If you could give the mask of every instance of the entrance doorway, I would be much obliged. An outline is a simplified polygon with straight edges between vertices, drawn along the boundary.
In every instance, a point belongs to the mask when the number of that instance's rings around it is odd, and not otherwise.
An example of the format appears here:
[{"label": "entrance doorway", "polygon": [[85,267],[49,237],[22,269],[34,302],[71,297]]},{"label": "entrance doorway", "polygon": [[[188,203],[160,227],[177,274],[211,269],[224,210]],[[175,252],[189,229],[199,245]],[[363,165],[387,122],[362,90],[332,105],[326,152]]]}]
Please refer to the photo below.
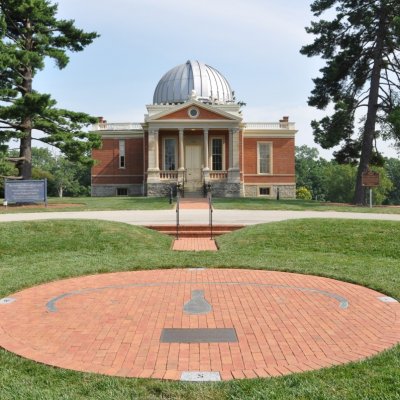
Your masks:
[{"label": "entrance doorway", "polygon": [[201,189],[202,185],[202,170],[201,166],[202,154],[202,148],[200,144],[194,143],[196,144],[186,144],[185,149],[186,176],[187,181],[185,185],[186,189],[190,191],[197,190]]}]

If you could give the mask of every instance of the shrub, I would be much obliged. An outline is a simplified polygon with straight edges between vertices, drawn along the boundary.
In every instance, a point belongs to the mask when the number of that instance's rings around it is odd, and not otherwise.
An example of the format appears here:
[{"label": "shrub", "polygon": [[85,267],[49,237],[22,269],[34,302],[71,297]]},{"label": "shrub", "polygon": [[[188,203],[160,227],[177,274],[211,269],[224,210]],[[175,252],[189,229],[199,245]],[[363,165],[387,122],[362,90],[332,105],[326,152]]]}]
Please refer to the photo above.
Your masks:
[{"label": "shrub", "polygon": [[301,187],[299,187],[296,191],[296,197],[297,199],[306,200],[310,200],[312,199],[312,195],[309,189],[303,186]]}]

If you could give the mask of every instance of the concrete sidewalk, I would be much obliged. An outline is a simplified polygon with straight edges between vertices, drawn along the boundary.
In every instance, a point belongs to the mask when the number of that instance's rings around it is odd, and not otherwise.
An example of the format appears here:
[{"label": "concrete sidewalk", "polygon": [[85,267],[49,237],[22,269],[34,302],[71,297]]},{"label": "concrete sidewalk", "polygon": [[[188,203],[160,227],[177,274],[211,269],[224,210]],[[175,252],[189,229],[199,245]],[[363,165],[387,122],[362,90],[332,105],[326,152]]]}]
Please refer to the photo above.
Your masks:
[{"label": "concrete sidewalk", "polygon": [[[63,212],[21,213],[0,214],[0,222],[64,219],[89,219],[113,221],[136,225],[169,224],[174,224],[176,221],[176,210],[129,210],[127,211],[103,211]],[[243,210],[218,210],[213,211],[213,224],[238,224],[249,225],[287,220],[309,218],[321,218],[379,220],[400,221],[400,214],[359,213],[326,211],[319,212],[317,211],[287,211]],[[199,210],[185,209],[180,211],[180,224],[208,224],[209,218],[209,211],[205,209]]]}]

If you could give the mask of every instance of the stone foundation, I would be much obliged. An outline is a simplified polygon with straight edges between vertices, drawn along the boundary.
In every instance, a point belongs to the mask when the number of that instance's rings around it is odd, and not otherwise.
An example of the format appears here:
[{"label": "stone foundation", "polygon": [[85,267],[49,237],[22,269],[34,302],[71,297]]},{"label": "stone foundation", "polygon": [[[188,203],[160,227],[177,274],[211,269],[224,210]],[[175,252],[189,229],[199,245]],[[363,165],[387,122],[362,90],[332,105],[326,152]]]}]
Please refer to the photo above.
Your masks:
[{"label": "stone foundation", "polygon": [[239,183],[214,182],[213,182],[211,182],[212,190],[212,195],[216,197],[241,197],[242,195],[242,190],[241,192],[242,185]]},{"label": "stone foundation", "polygon": [[176,184],[174,183],[148,183],[147,186],[146,195],[149,197],[166,197],[170,196],[170,192],[172,186],[175,194],[176,188]]},{"label": "stone foundation", "polygon": [[144,196],[144,189],[142,184],[119,184],[121,185],[115,184],[110,184],[108,185],[92,185],[91,190],[91,197],[110,197],[117,196],[117,189],[127,189],[127,196]]},{"label": "stone foundation", "polygon": [[[263,197],[273,199],[277,198],[278,187],[279,189],[279,197],[282,199],[296,199],[296,185],[283,185],[263,184],[261,185],[245,185],[244,187],[245,197]],[[270,195],[259,195],[259,188],[270,188]]]}]

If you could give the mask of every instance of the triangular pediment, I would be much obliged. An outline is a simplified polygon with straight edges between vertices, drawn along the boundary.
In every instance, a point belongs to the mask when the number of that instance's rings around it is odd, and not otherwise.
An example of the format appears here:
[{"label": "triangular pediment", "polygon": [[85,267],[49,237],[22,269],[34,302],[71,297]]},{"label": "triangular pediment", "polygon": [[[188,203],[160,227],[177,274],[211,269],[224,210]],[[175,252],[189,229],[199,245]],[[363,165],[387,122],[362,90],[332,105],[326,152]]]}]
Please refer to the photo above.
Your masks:
[{"label": "triangular pediment", "polygon": [[207,105],[201,102],[193,100],[170,108],[160,113],[151,116],[148,121],[157,121],[180,120],[194,121],[198,120],[217,121],[215,120],[236,121],[241,121],[242,118],[219,109],[212,105]]}]

